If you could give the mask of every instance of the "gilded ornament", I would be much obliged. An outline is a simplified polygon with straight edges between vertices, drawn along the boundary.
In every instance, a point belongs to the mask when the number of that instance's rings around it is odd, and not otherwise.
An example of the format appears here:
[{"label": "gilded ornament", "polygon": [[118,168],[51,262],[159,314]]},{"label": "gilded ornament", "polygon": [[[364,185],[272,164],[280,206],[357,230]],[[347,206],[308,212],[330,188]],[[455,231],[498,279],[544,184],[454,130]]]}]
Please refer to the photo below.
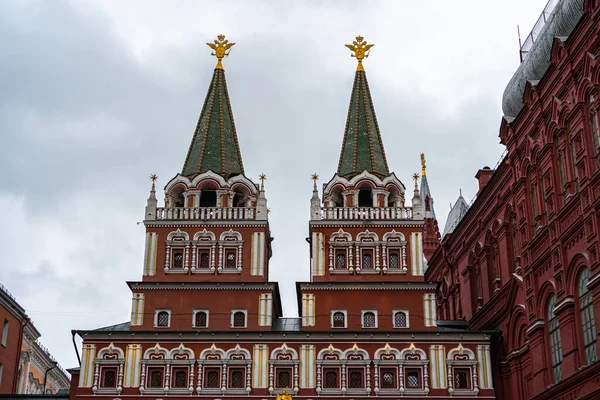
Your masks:
[{"label": "gilded ornament", "polygon": [[421,159],[422,170],[422,174],[420,175],[425,176],[426,174],[426,161],[424,153],[421,153],[420,157]]},{"label": "gilded ornament", "polygon": [[223,58],[229,55],[230,49],[236,43],[230,43],[226,38],[225,40],[225,35],[221,34],[217,36],[217,40],[214,40],[213,43],[206,43],[210,48],[214,50],[210,55],[217,57],[218,61],[215,69],[224,69],[221,62]]},{"label": "gilded ornament", "polygon": [[362,60],[369,57],[370,50],[375,44],[368,44],[361,35],[357,36],[355,41],[351,42],[353,43],[344,45],[354,53],[350,55],[358,60],[357,71],[364,71],[362,64]]}]

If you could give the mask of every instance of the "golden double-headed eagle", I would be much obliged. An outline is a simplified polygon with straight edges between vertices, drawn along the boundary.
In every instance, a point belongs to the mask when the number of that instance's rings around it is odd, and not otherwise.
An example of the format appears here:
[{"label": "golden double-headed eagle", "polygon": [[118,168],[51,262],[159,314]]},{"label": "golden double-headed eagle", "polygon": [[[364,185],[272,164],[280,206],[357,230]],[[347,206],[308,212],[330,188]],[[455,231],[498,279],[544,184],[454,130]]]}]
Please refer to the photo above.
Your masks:
[{"label": "golden double-headed eagle", "polygon": [[212,42],[206,43],[214,52],[210,54],[218,58],[217,68],[222,68],[221,61],[224,57],[228,56],[231,48],[236,43],[230,43],[226,38],[225,40],[225,35],[222,34],[217,36],[217,39]]},{"label": "golden double-headed eagle", "polygon": [[288,389],[287,388],[282,390],[282,393],[276,395],[276,400],[293,400],[292,395],[287,393]]},{"label": "golden double-headed eagle", "polygon": [[359,62],[357,69],[359,70],[363,70],[362,65],[362,60],[368,57],[371,49],[375,44],[367,44],[367,43],[362,36],[358,36],[351,44],[344,45],[354,53],[350,55],[356,58]]}]

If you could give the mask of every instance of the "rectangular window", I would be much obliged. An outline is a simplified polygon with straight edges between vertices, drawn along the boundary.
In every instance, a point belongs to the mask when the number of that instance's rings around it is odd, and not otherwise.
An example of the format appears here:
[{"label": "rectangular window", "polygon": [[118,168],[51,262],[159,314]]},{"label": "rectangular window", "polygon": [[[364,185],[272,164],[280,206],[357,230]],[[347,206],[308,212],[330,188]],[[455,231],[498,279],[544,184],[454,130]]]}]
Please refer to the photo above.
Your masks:
[{"label": "rectangular window", "polygon": [[572,160],[573,176],[576,190],[578,190],[578,173],[576,163],[576,152],[574,143],[572,139],[571,138],[570,144],[571,158]]},{"label": "rectangular window", "polygon": [[230,269],[236,268],[236,251],[234,250],[227,250],[226,252],[226,256],[225,267],[228,268],[232,268]]},{"label": "rectangular window", "polygon": [[336,256],[335,265],[336,269],[346,269],[346,251],[344,250],[336,250]]},{"label": "rectangular window", "polygon": [[348,383],[348,387],[351,389],[360,389],[364,388],[363,369],[348,369],[348,374],[349,378]]},{"label": "rectangular window", "polygon": [[148,368],[148,381],[147,386],[150,388],[161,388],[164,386],[163,383],[163,372],[162,368],[160,369]]},{"label": "rectangular window", "polygon": [[232,310],[231,321],[231,326],[237,328],[245,328],[246,326],[246,310]]},{"label": "rectangular window", "polygon": [[593,107],[595,99],[593,95],[590,95],[588,100],[589,104],[589,113],[592,135],[594,151],[594,154],[598,162],[600,162],[599,156],[600,154],[600,125],[598,119],[598,111]]},{"label": "rectangular window", "polygon": [[331,326],[334,328],[345,328],[346,326],[346,314],[345,310],[332,310],[331,322]]},{"label": "rectangular window", "polygon": [[171,378],[172,382],[171,383],[171,387],[176,388],[184,388],[188,387],[188,373],[187,375],[188,369],[186,368],[174,368],[172,369]]},{"label": "rectangular window", "polygon": [[294,387],[293,386],[291,376],[292,378],[292,369],[290,368],[277,368],[276,371],[276,388],[281,388],[281,389]]},{"label": "rectangular window", "polygon": [[9,328],[9,321],[7,320],[5,320],[3,326],[2,334],[2,338],[1,342],[2,346],[6,347],[7,345],[8,336]]},{"label": "rectangular window", "polygon": [[2,382],[3,366],[2,362],[1,364],[0,362],[0,385]]},{"label": "rectangular window", "polygon": [[388,368],[384,369],[381,369],[380,376],[380,387],[384,389],[397,389],[397,380],[396,382],[397,370],[394,368]]},{"label": "rectangular window", "polygon": [[183,250],[181,249],[173,249],[172,252],[172,268],[175,269],[181,269],[183,268],[184,254]]},{"label": "rectangular window", "polygon": [[245,369],[243,368],[229,368],[229,385],[227,385],[231,388],[245,388],[245,380],[244,378],[245,374]]},{"label": "rectangular window", "polygon": [[100,383],[102,388],[116,388],[117,384],[117,368],[104,367],[102,368],[101,377],[101,381]]},{"label": "rectangular window", "polygon": [[411,389],[421,389],[422,387],[421,376],[421,371],[417,369],[407,369],[405,373],[405,384],[406,388]]},{"label": "rectangular window", "polygon": [[535,227],[536,223],[536,218],[538,214],[537,211],[537,198],[536,200],[537,192],[537,188],[534,182],[534,173],[532,170],[529,174],[529,180],[530,198],[532,210],[533,220],[534,218],[533,224]]},{"label": "rectangular window", "polygon": [[334,389],[339,388],[338,371],[337,369],[323,369],[324,383],[323,385],[325,389]]},{"label": "rectangular window", "polygon": [[454,368],[454,385],[455,389],[471,389],[470,369],[465,368]]},{"label": "rectangular window", "polygon": [[210,252],[207,250],[200,250],[199,253],[199,267],[202,268],[209,268],[210,266]]},{"label": "rectangular window", "polygon": [[221,374],[219,368],[208,368],[204,370],[204,387],[207,388],[220,388],[220,378]]},{"label": "rectangular window", "polygon": [[400,259],[398,251],[390,251],[389,254],[389,259],[388,264],[389,268],[398,268],[399,266],[399,261]]},{"label": "rectangular window", "polygon": [[372,269],[373,267],[373,254],[372,250],[363,250],[362,253],[362,263],[361,268],[366,269]]}]

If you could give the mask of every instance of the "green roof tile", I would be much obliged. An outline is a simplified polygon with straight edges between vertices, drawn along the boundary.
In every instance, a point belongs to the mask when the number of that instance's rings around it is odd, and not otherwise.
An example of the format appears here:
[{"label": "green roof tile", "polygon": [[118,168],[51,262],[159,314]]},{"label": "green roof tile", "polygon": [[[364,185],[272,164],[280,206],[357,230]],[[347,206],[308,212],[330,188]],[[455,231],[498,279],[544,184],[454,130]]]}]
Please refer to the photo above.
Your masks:
[{"label": "green roof tile", "polygon": [[382,141],[368,84],[365,71],[357,69],[354,82],[341,153],[338,168],[338,176],[351,176],[366,171],[382,176],[388,176],[389,172]]},{"label": "green roof tile", "polygon": [[212,79],[182,171],[182,175],[189,176],[203,173],[210,170],[221,175],[226,179],[232,176],[244,173],[243,165],[228,94],[224,70],[216,67]]}]

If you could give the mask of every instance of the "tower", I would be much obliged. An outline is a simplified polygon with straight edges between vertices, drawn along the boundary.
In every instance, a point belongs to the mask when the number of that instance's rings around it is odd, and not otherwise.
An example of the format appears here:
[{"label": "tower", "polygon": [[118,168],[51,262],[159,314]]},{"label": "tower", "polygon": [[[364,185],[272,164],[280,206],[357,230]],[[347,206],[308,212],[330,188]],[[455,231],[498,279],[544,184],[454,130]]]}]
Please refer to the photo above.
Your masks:
[{"label": "tower", "polygon": [[426,259],[429,260],[439,245],[440,243],[440,234],[437,220],[435,214],[434,205],[434,201],[430,191],[426,173],[426,161],[424,153],[421,153],[421,162],[422,166],[420,195],[423,203],[424,215],[423,238],[423,253]]}]

